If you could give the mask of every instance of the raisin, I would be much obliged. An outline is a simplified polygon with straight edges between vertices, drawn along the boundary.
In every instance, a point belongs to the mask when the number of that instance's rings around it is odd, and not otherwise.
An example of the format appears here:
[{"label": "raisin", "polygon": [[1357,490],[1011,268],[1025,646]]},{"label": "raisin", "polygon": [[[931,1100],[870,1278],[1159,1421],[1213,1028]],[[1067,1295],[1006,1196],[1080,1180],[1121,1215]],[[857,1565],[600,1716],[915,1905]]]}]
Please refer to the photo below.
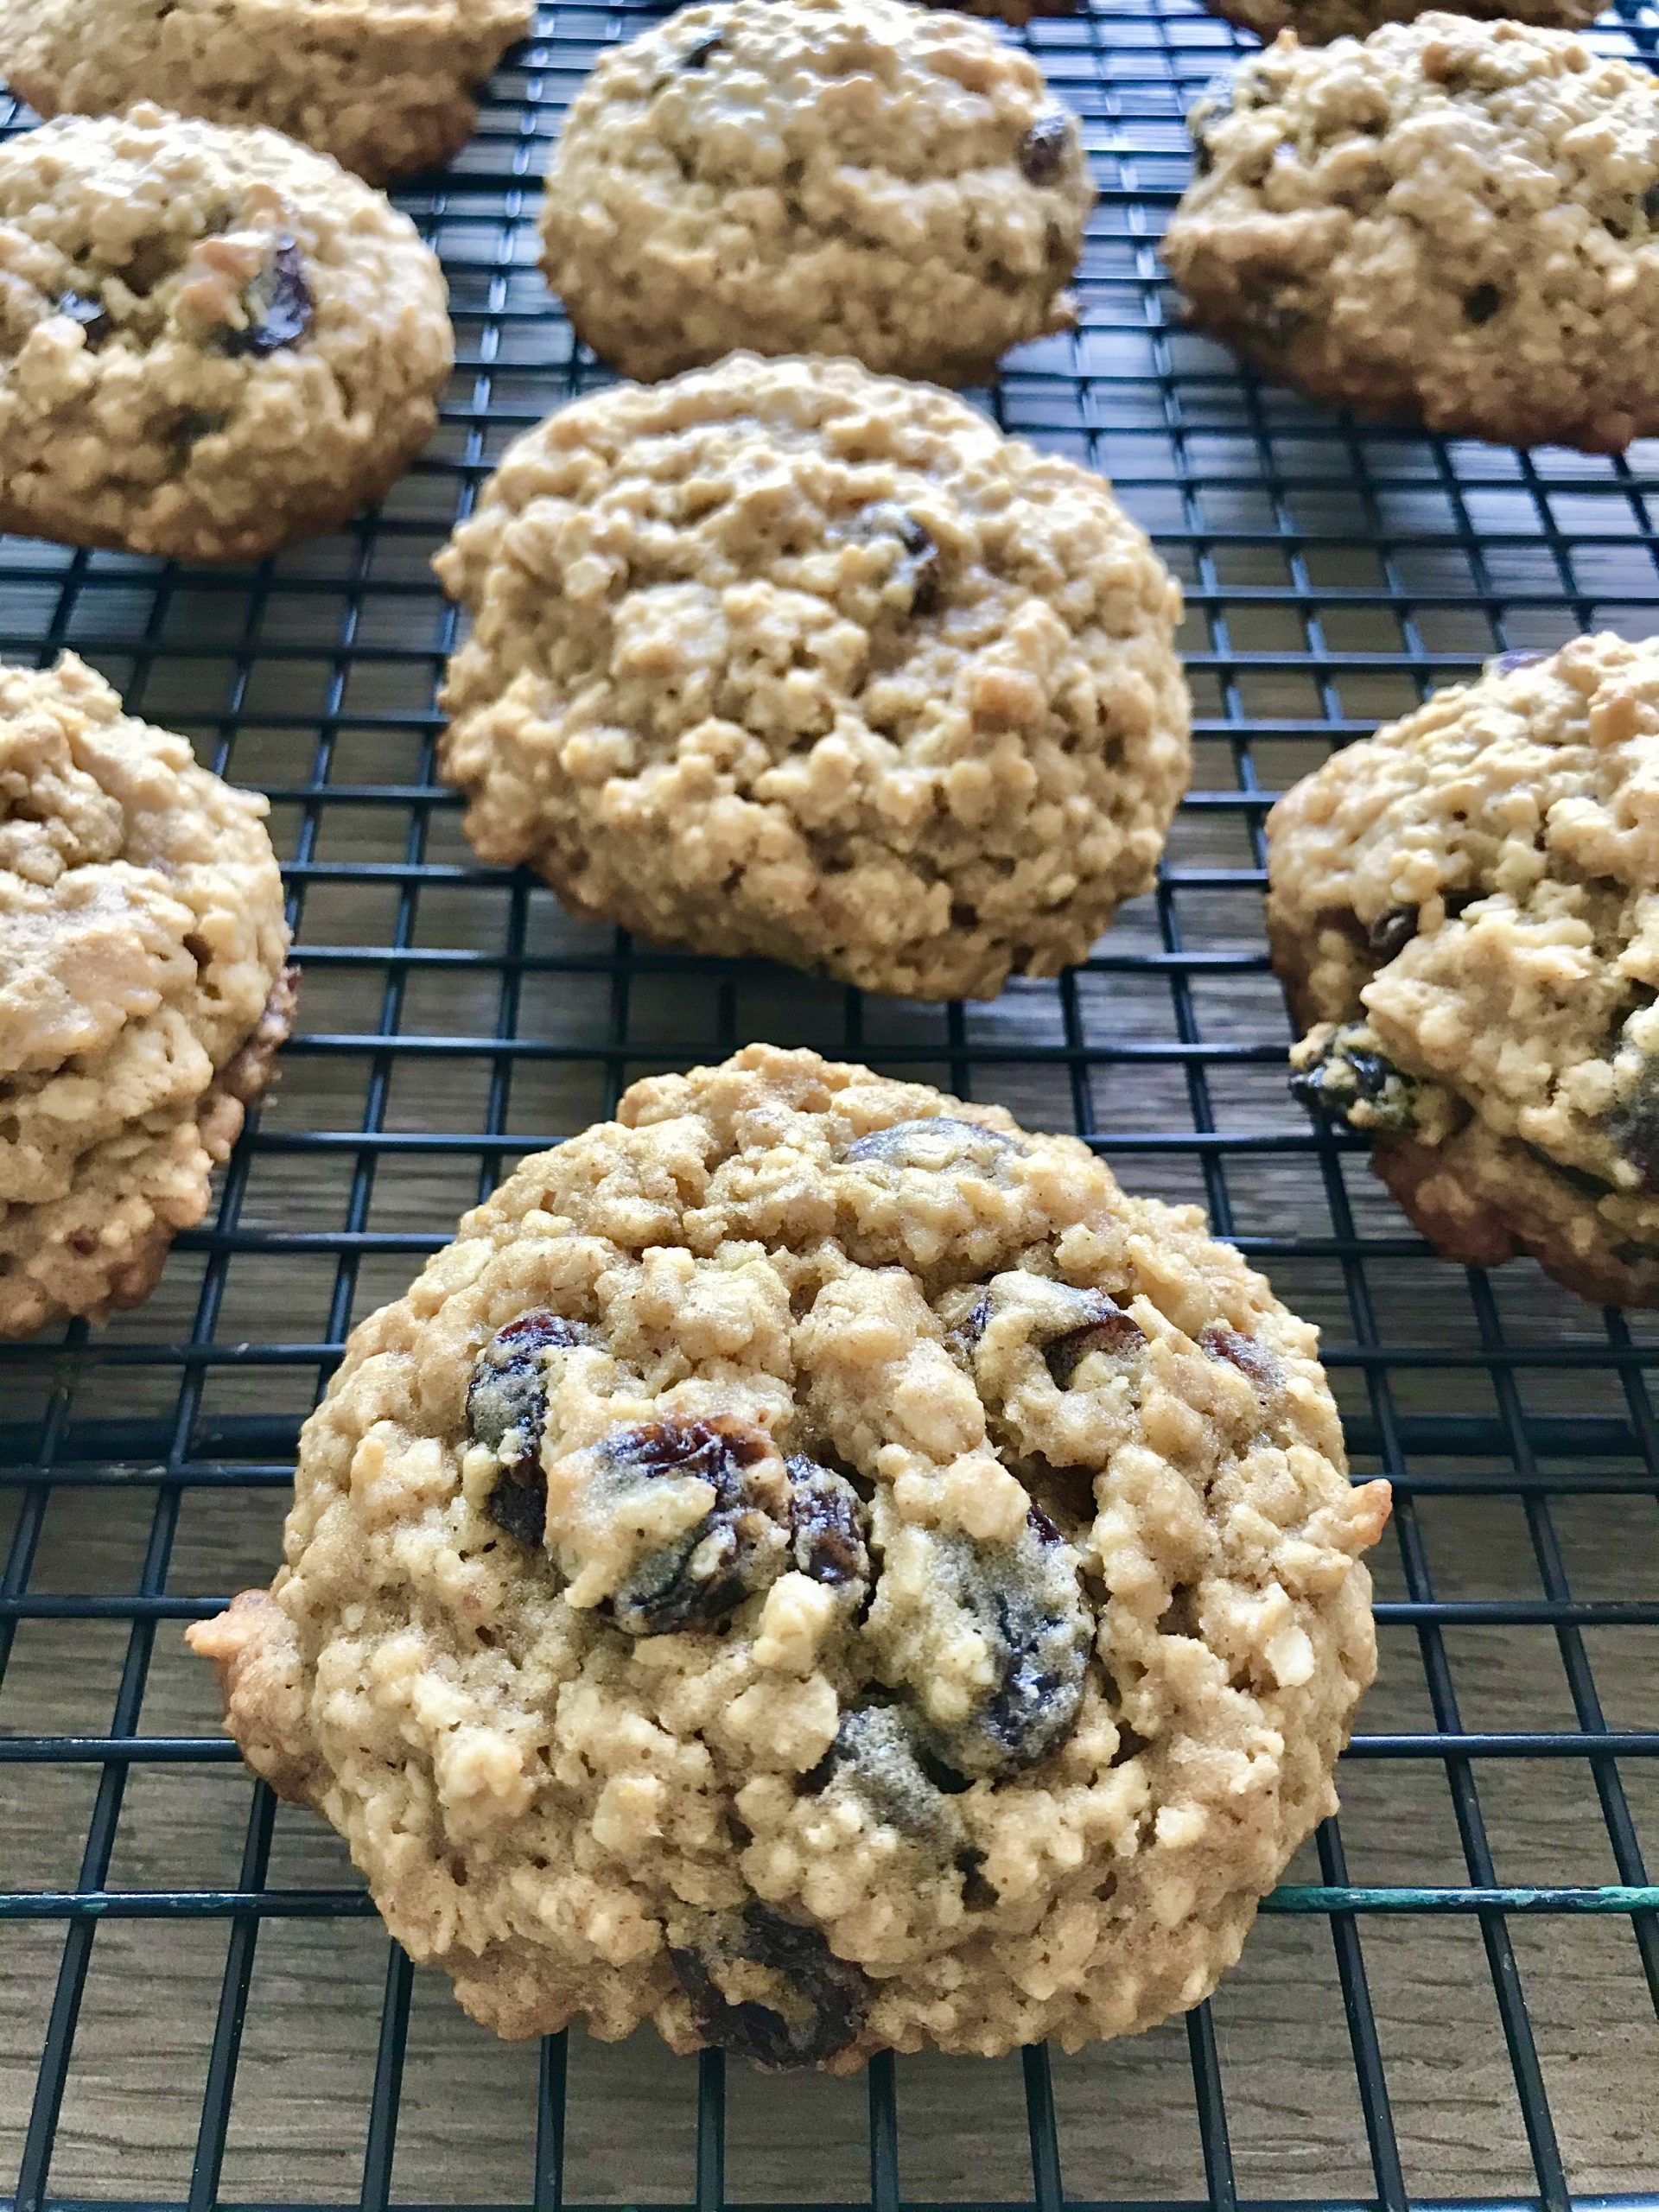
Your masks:
[{"label": "raisin", "polygon": [[1491,283],[1482,283],[1464,296],[1463,310],[1465,320],[1476,326],[1484,325],[1497,313],[1503,303],[1503,297],[1498,289]]},{"label": "raisin", "polygon": [[1552,657],[1548,651],[1534,649],[1517,649],[1503,652],[1486,663],[1484,672],[1488,674],[1507,674],[1525,667],[1541,663]]},{"label": "raisin", "polygon": [[700,71],[705,68],[712,57],[725,47],[723,34],[716,29],[698,39],[680,55],[678,65],[683,71]]},{"label": "raisin", "polygon": [[493,1485],[486,1509],[494,1525],[528,1548],[538,1548],[544,1537],[546,1498],[545,1478],[538,1460],[526,1458],[505,1469]]},{"label": "raisin", "polygon": [[1645,1192],[1659,1192],[1659,1085],[1649,1080],[1639,1082],[1633,1094],[1612,1110],[1605,1121],[1606,1134],[1618,1153],[1638,1169]]},{"label": "raisin", "polygon": [[618,1429],[601,1446],[610,1477],[623,1494],[638,1484],[664,1478],[695,1477],[710,1484],[715,1498],[708,1513],[684,1535],[643,1556],[615,1592],[610,1606],[616,1625],[632,1637],[655,1636],[715,1624],[776,1576],[785,1540],[770,1484],[758,1485],[752,1471],[776,1463],[766,1432],[726,1416],[704,1420],[669,1419]]},{"label": "raisin", "polygon": [[1013,1140],[997,1130],[943,1116],[897,1122],[886,1128],[870,1132],[850,1145],[844,1156],[849,1162],[881,1161],[899,1166],[938,1169],[964,1164],[984,1166],[1013,1147]]},{"label": "raisin", "polygon": [[983,1336],[990,1318],[990,1301],[988,1294],[982,1292],[959,1323],[947,1332],[945,1341],[947,1349],[961,1362],[969,1363]]},{"label": "raisin", "polygon": [[1061,173],[1074,130],[1071,116],[1062,110],[1039,117],[1027,130],[1020,144],[1019,161],[1022,173],[1033,186],[1043,187],[1054,183]]},{"label": "raisin", "polygon": [[852,1484],[843,1476],[804,1456],[792,1456],[785,1463],[791,1485],[791,1557],[797,1570],[817,1582],[853,1593],[855,1602],[861,1603],[870,1586],[871,1564],[866,1539],[864,1506]]},{"label": "raisin", "polygon": [[[782,2070],[820,2064],[856,2041],[868,2010],[869,1986],[861,1968],[833,1954],[817,1929],[794,1923],[757,1901],[750,1901],[711,1959],[698,1950],[670,1947],[670,1960],[690,2002],[699,2033],[708,2044],[747,2058],[766,2070]],[[733,2003],[721,1993],[711,1969],[722,1961],[740,1960],[774,1970],[787,1982],[792,2017],[753,1999]]]},{"label": "raisin", "polygon": [[544,1534],[545,1478],[539,1455],[547,1414],[543,1356],[550,1349],[568,1348],[585,1340],[585,1331],[546,1309],[534,1309],[504,1326],[486,1344],[475,1361],[467,1395],[466,1418],[468,1441],[496,1452],[505,1462],[486,1507],[491,1519],[508,1534],[531,1547],[540,1547]]},{"label": "raisin", "polygon": [[81,327],[86,334],[85,342],[89,348],[95,349],[109,337],[113,328],[112,319],[100,296],[86,295],[73,289],[67,289],[58,297],[54,311],[67,317]]},{"label": "raisin", "polygon": [[264,268],[246,288],[243,296],[248,319],[245,328],[227,331],[223,342],[226,353],[263,357],[298,343],[310,326],[313,311],[312,296],[305,276],[303,257],[295,238],[285,235],[278,238]]},{"label": "raisin", "polygon": [[[1416,1084],[1373,1047],[1358,1040],[1371,1034],[1363,1021],[1338,1025],[1314,1060],[1293,1069],[1288,1084],[1293,1096],[1316,1117],[1357,1126],[1366,1134],[1385,1136],[1408,1135],[1415,1125]],[[1367,1110],[1362,1122],[1352,1123],[1354,1109],[1363,1104]]]},{"label": "raisin", "polygon": [[1081,1294],[1091,1309],[1088,1319],[1046,1344],[1043,1354],[1053,1380],[1060,1389],[1068,1388],[1082,1359],[1094,1352],[1119,1354],[1133,1352],[1146,1343],[1144,1333],[1130,1315],[1104,1292],[1092,1291]]},{"label": "raisin", "polygon": [[906,512],[900,518],[899,535],[906,554],[899,570],[899,580],[910,588],[912,613],[922,616],[938,612],[941,598],[941,550],[930,531],[914,517]]},{"label": "raisin", "polygon": [[1390,962],[1417,933],[1420,910],[1414,906],[1389,910],[1370,925],[1367,931],[1367,942],[1370,951],[1380,964]]},{"label": "raisin", "polygon": [[959,1584],[959,1599],[995,1656],[998,1681],[985,1700],[957,1726],[938,1732],[940,1750],[952,1765],[969,1777],[1006,1775],[1033,1765],[1053,1751],[1071,1732],[1078,1713],[1092,1632],[1077,1578],[1075,1555],[1048,1517],[1033,1505],[1025,1529],[1011,1546],[973,1548]]},{"label": "raisin", "polygon": [[864,537],[896,539],[901,550],[892,571],[892,579],[908,594],[908,612],[914,616],[937,613],[942,601],[942,554],[930,530],[904,507],[894,502],[877,502],[863,510],[858,518],[858,534]]},{"label": "raisin", "polygon": [[1271,1390],[1281,1385],[1284,1370],[1277,1355],[1259,1339],[1243,1333],[1224,1324],[1211,1324],[1201,1331],[1198,1340],[1201,1349],[1211,1357],[1229,1363],[1243,1373],[1261,1389]]},{"label": "raisin", "polygon": [[830,1751],[802,1784],[804,1794],[815,1794],[831,1787],[855,1796],[876,1821],[950,1855],[961,1842],[961,1820],[950,1800],[968,1786],[965,1779],[927,1755],[918,1718],[909,1707],[894,1705],[873,1705],[853,1709],[843,1715]]}]

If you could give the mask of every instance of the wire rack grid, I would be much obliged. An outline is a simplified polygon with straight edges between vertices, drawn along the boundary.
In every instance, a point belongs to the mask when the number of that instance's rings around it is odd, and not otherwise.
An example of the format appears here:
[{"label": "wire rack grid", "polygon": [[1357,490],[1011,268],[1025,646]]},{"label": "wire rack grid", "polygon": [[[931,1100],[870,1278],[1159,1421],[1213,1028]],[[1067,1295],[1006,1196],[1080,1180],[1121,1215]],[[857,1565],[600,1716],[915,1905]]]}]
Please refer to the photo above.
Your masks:
[{"label": "wire rack grid", "polygon": [[[1659,2206],[1659,1891],[1648,1872],[1659,1810],[1654,1319],[1593,1312],[1523,1266],[1490,1277],[1435,1261],[1339,1139],[1306,1125],[1283,1090],[1288,1022],[1262,942],[1262,818],[1275,790],[1495,650],[1654,626],[1656,447],[1615,460],[1502,450],[1365,427],[1298,404],[1179,327],[1156,242],[1185,175],[1182,110],[1244,41],[1178,0],[1103,0],[1023,35],[1083,122],[1100,186],[1074,335],[1024,350],[983,401],[1006,426],[1105,469],[1185,586],[1198,768],[1158,881],[1080,968],[982,1007],[899,1005],[746,964],[660,952],[566,917],[541,887],[476,865],[434,771],[435,683],[454,627],[427,563],[511,435],[604,375],[577,347],[535,272],[534,198],[560,111],[597,52],[647,10],[557,3],[495,79],[477,138],[452,171],[401,196],[445,259],[461,357],[435,446],[376,515],[248,575],[0,541],[0,654],[31,662],[77,649],[226,774],[270,791],[306,982],[282,1085],[231,1161],[211,1220],[181,1239],[156,1296],[115,1325],[0,1349],[0,2212],[96,2202],[136,2207],[665,2203],[1136,2205]],[[654,2044],[495,2045],[385,1938],[335,1840],[243,1775],[178,1633],[273,1562],[297,1431],[356,1319],[397,1290],[515,1159],[607,1112],[635,1075],[718,1055],[752,1036],[851,1053],[1084,1135],[1135,1188],[1196,1199],[1324,1332],[1357,1471],[1391,1477],[1399,1506],[1378,1571],[1382,1675],[1344,1770],[1344,1811],[1302,1854],[1212,2004],[1133,2044],[993,2064],[883,2058],[857,2083],[765,2082],[715,2053],[681,2064]],[[1595,35],[1650,58],[1654,21],[1633,10]]]}]

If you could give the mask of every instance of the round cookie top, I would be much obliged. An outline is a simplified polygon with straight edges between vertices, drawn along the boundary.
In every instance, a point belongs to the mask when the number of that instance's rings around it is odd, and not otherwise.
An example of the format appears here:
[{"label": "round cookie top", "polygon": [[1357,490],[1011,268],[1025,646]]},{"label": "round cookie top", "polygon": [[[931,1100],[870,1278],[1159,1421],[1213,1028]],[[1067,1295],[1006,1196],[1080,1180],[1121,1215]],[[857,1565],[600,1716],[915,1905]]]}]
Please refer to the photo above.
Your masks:
[{"label": "round cookie top", "polygon": [[452,353],[443,276],[407,218],[335,163],[267,130],[219,127],[140,105],[122,118],[69,118],[0,144],[0,525],[83,543],[207,559],[249,559],[304,530],[327,527],[385,488],[429,433]]},{"label": "round cookie top", "polygon": [[267,804],[199,766],[186,740],[129,716],[105,680],[67,653],[50,673],[0,667],[0,1079],[7,1109],[0,1126],[0,1334],[24,1333],[56,1309],[95,1313],[162,1252],[181,1210],[199,1218],[219,1129],[200,1135],[204,1096],[251,1039],[263,1056],[278,1039],[262,1027],[271,1000],[283,1034],[288,997],[281,979],[289,941],[280,878],[264,822]]},{"label": "round cookie top", "polygon": [[[1278,963],[1304,1023],[1345,1025],[1303,1078],[1309,1101],[1377,1135],[1439,1140],[1471,1116],[1573,1181],[1579,1192],[1614,1197],[1659,1227],[1659,640],[1633,645],[1607,634],[1576,639],[1556,653],[1503,655],[1475,683],[1437,694],[1413,715],[1341,752],[1285,798],[1270,815],[1270,922]],[[1355,1075],[1355,1051],[1376,1063]]]},{"label": "round cookie top", "polygon": [[994,995],[1012,970],[1047,975],[1084,954],[1121,899],[1147,887],[1188,767],[1188,700],[1172,645],[1179,589],[1099,476],[1003,436],[982,416],[943,391],[871,378],[852,363],[734,358],[663,386],[615,388],[570,406],[516,442],[436,565],[448,589],[474,610],[474,631],[449,666],[443,772],[468,792],[467,834],[486,860],[534,861],[572,905],[708,950],[782,957],[871,988],[929,997]]},{"label": "round cookie top", "polygon": [[1191,1210],[1133,1200],[1075,1139],[1028,1135],[1004,1111],[759,1045],[718,1067],[636,1084],[611,1122],[524,1163],[397,1301],[361,1326],[304,1438],[282,1572],[190,1639],[226,1669],[229,1723],[257,1769],[340,1827],[398,1940],[452,1973],[466,2006],[505,2035],[550,2031],[580,2012],[607,2038],[652,2018],[677,2050],[711,2041],[771,2064],[854,2066],[884,2045],[995,2053],[1051,2033],[1074,2046],[1196,2003],[1236,1954],[1257,1899],[1332,1798],[1331,1769],[1375,1658],[1367,1575],[1353,1561],[1387,1517],[1387,1485],[1351,1489],[1314,1338]]},{"label": "round cookie top", "polygon": [[0,75],[41,114],[121,112],[137,99],[156,99],[181,112],[228,124],[265,124],[330,155],[372,181],[442,162],[463,143],[477,118],[470,89],[529,27],[532,11],[525,0],[5,0],[0,10]]},{"label": "round cookie top", "polygon": [[1076,118],[1053,99],[1032,58],[977,22],[887,0],[732,0],[686,9],[601,58],[571,109],[550,173],[540,219],[547,276],[584,339],[628,376],[650,379],[713,361],[741,345],[767,354],[845,353],[874,369],[955,383],[982,382],[1007,347],[1070,325],[1076,307],[1067,292],[1094,195]]},{"label": "round cookie top", "polygon": [[1302,48],[1290,34],[1239,67],[1231,88],[1200,100],[1191,118],[1196,172],[1166,236],[1165,256],[1197,319],[1289,383],[1363,412],[1419,416],[1431,429],[1523,444],[1548,440],[1610,450],[1659,425],[1659,86],[1647,69],[1595,51],[1573,34],[1437,13],[1322,48]]},{"label": "round cookie top", "polygon": [[[1211,11],[1255,34],[1265,44],[1288,29],[1305,44],[1325,43],[1344,35],[1361,39],[1384,23],[1408,22],[1433,10],[1427,0],[1205,0]],[[1502,17],[1529,24],[1575,29],[1588,27],[1601,11],[1596,0],[1464,0],[1465,3],[1437,11],[1484,21]]]}]

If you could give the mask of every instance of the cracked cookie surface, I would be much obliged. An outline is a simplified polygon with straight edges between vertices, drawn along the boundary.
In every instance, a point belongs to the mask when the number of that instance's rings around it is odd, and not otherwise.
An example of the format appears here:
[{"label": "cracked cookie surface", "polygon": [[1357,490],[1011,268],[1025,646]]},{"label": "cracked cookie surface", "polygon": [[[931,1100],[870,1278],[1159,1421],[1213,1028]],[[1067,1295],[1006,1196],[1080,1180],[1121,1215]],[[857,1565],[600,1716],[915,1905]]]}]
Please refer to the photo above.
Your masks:
[{"label": "cracked cookie surface", "polygon": [[474,624],[447,674],[442,772],[467,794],[467,834],[486,860],[535,865],[574,908],[707,951],[777,957],[876,989],[920,996],[994,995],[1011,972],[1050,975],[1085,954],[1122,899],[1147,888],[1188,766],[1188,696],[1172,646],[1179,589],[1100,477],[1011,439],[946,392],[874,378],[849,361],[772,361],[741,355],[664,385],[618,387],[571,405],[513,444],[435,566]]},{"label": "cracked cookie surface", "polygon": [[529,27],[532,10],[520,0],[0,0],[0,76],[41,115],[118,113],[143,99],[216,124],[267,125],[331,156],[372,182],[442,162],[461,149],[477,122],[474,89]]},{"label": "cracked cookie surface", "polygon": [[1004,1114],[799,1052],[753,1046],[721,1066],[636,1084],[610,1122],[524,1163],[399,1300],[363,1324],[303,1437],[282,1570],[188,1637],[223,1671],[229,1726],[257,1770],[340,1829],[397,1940],[449,1973],[467,2010],[504,2036],[540,2034],[579,2016],[607,2038],[652,2020],[678,2051],[713,2042],[764,2064],[854,2069],[880,2048],[996,2053],[1051,2034],[1068,2046],[1145,2027],[1208,1993],[1296,1845],[1335,1804],[1332,1770],[1376,1659],[1363,1549],[1387,1519],[1387,1484],[1350,1485],[1314,1337],[1190,1210],[1131,1199],[1076,1139],[1027,1135]]},{"label": "cracked cookie surface", "polygon": [[429,435],[453,353],[443,276],[409,219],[332,161],[264,129],[221,127],[138,105],[124,118],[50,123],[0,145],[0,528],[76,543],[208,561],[253,560],[295,537],[333,528],[391,486]]},{"label": "cracked cookie surface", "polygon": [[280,877],[264,823],[266,804],[200,767],[186,740],[129,716],[105,680],[67,653],[49,674],[0,666],[0,1336],[22,1336],[66,1313],[97,1319],[148,1294],[174,1235],[203,1216],[213,1166],[226,1157],[290,1023],[294,993]]},{"label": "cracked cookie surface", "polygon": [[1573,33],[1436,13],[1324,48],[1300,46],[1291,33],[1239,67],[1231,86],[1202,99],[1191,115],[1195,173],[1165,238],[1165,257],[1197,321],[1279,379],[1332,404],[1506,443],[1557,442],[1614,451],[1659,426],[1659,85],[1647,68],[1596,51]]},{"label": "cracked cookie surface", "polygon": [[540,219],[545,273],[582,338],[627,376],[648,380],[715,361],[741,346],[763,353],[851,354],[874,370],[955,384],[983,383],[1008,347],[1071,327],[1076,307],[1069,291],[1094,193],[1076,118],[1050,92],[1033,59],[982,25],[888,0],[735,0],[687,9],[601,57],[571,109],[550,171]]},{"label": "cracked cookie surface", "polygon": [[1636,1305],[1659,1304],[1659,645],[1602,635],[1576,639],[1556,653],[1503,655],[1472,684],[1437,694],[1414,715],[1340,753],[1282,799],[1269,816],[1269,931],[1274,963],[1307,1035],[1294,1054],[1294,1084],[1311,1109],[1372,1138],[1376,1170],[1419,1227],[1450,1258],[1490,1266],[1526,1251],[1586,1297]]}]

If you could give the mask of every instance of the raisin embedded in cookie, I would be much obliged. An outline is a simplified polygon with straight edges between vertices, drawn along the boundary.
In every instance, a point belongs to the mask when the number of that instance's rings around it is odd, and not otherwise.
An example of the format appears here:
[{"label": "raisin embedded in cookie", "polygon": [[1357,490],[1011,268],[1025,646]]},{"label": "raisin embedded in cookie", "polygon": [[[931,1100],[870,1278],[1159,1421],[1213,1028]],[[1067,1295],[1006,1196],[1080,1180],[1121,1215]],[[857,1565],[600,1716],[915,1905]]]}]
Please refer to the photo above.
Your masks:
[{"label": "raisin embedded in cookie", "polygon": [[662,386],[615,388],[573,404],[515,442],[435,566],[475,620],[447,677],[443,773],[467,794],[467,832],[484,859],[536,866],[572,907],[709,952],[769,956],[874,988],[922,997],[993,996],[1011,973],[1051,975],[1086,953],[1121,900],[1147,888],[1188,766],[1189,702],[1172,645],[1179,590],[1100,477],[1002,436],[983,416],[941,391],[873,378],[852,363],[739,357]]},{"label": "raisin embedded in cookie", "polygon": [[1201,1999],[1238,1953],[1260,1897],[1334,1798],[1332,1771],[1376,1657],[1363,1550],[1387,1518],[1387,1484],[1351,1487],[1314,1337],[1192,1210],[1132,1199],[1076,1139],[1027,1135],[1005,1114],[800,1052],[754,1045],[722,1065],[636,1084],[610,1122],[524,1163],[401,1299],[363,1325],[303,1436],[283,1569],[188,1637],[221,1668],[230,1727],[257,1771],[341,1829],[396,1938],[449,1974],[467,2009],[503,2036],[542,2034],[580,2017],[607,2039],[652,2020],[677,2051],[715,2044],[766,2065],[854,2069],[882,2048],[995,2054],[1052,2035],[1067,2045],[1143,2028]]},{"label": "raisin embedded in cookie", "polygon": [[442,273],[405,216],[333,162],[266,130],[221,127],[139,105],[121,119],[71,118],[0,143],[0,528],[77,543],[206,561],[251,561],[294,537],[335,527],[390,486],[430,434],[453,353]]},{"label": "raisin embedded in cookie", "polygon": [[202,1217],[213,1165],[226,1159],[289,1029],[295,988],[279,875],[264,822],[266,803],[198,766],[187,740],[125,715],[112,689],[67,653],[49,674],[0,666],[0,1336],[22,1336],[66,1313],[96,1319],[149,1294],[175,1233]]},{"label": "raisin embedded in cookie", "polygon": [[531,23],[528,0],[0,0],[0,76],[41,115],[117,113],[143,99],[217,124],[270,125],[332,156],[372,182],[445,162],[467,140],[477,121],[474,90]]},{"label": "raisin embedded in cookie", "polygon": [[1312,1111],[1371,1138],[1376,1170],[1421,1231],[1449,1258],[1491,1266],[1525,1252],[1588,1299],[1659,1305],[1659,843],[1647,792],[1659,785],[1659,642],[1583,637],[1554,654],[1506,654],[1471,685],[1439,693],[1412,715],[1338,753],[1279,803],[1269,817],[1269,930],[1274,963],[1307,1035],[1294,1053],[1293,1088]]},{"label": "raisin embedded in cookie", "polygon": [[888,0],[729,0],[685,9],[602,56],[571,109],[549,174],[540,219],[545,273],[581,337],[627,376],[650,380],[718,359],[739,346],[770,354],[847,354],[879,371],[960,385],[984,382],[1008,347],[1071,326],[1076,307],[1069,290],[1095,194],[1075,117],[1052,96],[1032,58],[981,25]]},{"label": "raisin embedded in cookie", "polygon": [[1165,238],[1165,257],[1198,324],[1228,341],[1275,378],[1362,414],[1418,419],[1432,429],[1522,445],[1548,442],[1614,451],[1659,426],[1659,84],[1647,68],[1596,51],[1572,33],[1435,13],[1322,48],[1300,47],[1291,33],[1239,67],[1231,86],[1202,99],[1191,117],[1195,174]]}]

